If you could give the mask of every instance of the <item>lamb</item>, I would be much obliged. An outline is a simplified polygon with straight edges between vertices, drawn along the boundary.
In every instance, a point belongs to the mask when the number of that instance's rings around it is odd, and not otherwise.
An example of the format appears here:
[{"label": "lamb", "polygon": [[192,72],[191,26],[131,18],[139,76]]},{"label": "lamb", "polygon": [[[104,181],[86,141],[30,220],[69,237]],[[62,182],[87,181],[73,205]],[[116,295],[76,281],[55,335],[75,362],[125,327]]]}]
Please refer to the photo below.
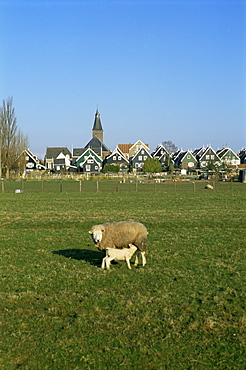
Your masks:
[{"label": "lamb", "polygon": [[107,223],[99,225],[94,225],[89,232],[94,242],[96,247],[100,250],[105,250],[108,248],[114,248],[118,249],[127,248],[132,245],[137,246],[135,265],[136,267],[138,264],[138,255],[141,254],[142,260],[142,265],[145,266],[146,264],[146,259],[145,254],[148,242],[147,238],[148,232],[145,226],[139,222],[127,221],[121,221],[119,222]]},{"label": "lamb", "polygon": [[103,258],[102,263],[102,269],[104,269],[106,263],[106,267],[108,271],[110,268],[110,264],[112,260],[119,261],[126,261],[128,268],[131,269],[130,262],[130,260],[134,253],[136,252],[137,248],[136,246],[132,245],[131,244],[129,248],[118,249],[114,248],[106,248],[106,256]]},{"label": "lamb", "polygon": [[209,184],[208,183],[205,187],[205,189],[213,190],[213,186]]}]

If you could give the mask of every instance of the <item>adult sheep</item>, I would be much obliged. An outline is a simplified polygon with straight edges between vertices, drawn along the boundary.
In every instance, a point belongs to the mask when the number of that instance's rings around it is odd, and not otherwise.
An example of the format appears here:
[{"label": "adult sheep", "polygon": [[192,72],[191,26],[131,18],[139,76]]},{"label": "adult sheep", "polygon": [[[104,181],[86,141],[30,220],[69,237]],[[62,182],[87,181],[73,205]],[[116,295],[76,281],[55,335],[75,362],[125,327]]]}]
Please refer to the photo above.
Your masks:
[{"label": "adult sheep", "polygon": [[141,254],[142,260],[142,265],[145,266],[146,262],[145,254],[148,242],[147,238],[148,232],[146,228],[142,223],[130,221],[121,221],[119,222],[107,223],[99,225],[94,225],[89,232],[94,242],[96,247],[100,250],[104,250],[108,248],[119,248],[117,249],[128,248],[131,244],[137,247],[135,266],[139,265],[138,264],[138,255]]}]

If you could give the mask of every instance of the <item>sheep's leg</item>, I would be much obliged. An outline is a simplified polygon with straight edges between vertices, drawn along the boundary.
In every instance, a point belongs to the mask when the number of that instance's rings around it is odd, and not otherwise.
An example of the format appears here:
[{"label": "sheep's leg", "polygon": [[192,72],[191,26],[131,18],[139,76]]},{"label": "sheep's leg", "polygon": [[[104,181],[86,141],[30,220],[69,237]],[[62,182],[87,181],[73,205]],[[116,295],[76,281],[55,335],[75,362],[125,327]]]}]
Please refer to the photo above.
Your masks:
[{"label": "sheep's leg", "polygon": [[139,251],[137,249],[136,254],[136,256],[134,266],[137,267],[138,265],[139,260],[138,255],[139,255]]},{"label": "sheep's leg", "polygon": [[145,266],[146,264],[146,262],[145,251],[143,251],[141,252],[142,260],[142,265]]},{"label": "sheep's leg", "polygon": [[135,261],[134,266],[138,266],[139,260],[139,255],[141,254],[142,261],[142,265],[145,266],[146,264],[146,262],[145,251],[140,252],[140,251],[137,250],[136,253],[136,257]]},{"label": "sheep's leg", "polygon": [[105,262],[107,257],[104,257],[102,261],[102,263],[101,268],[104,269],[105,267]]}]

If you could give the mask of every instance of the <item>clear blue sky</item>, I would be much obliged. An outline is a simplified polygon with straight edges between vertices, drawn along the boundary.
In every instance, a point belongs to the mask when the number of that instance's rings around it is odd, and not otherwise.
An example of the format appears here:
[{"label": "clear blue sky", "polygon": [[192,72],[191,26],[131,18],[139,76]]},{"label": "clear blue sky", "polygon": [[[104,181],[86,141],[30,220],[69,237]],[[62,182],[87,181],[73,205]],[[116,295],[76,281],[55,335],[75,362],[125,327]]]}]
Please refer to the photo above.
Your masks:
[{"label": "clear blue sky", "polygon": [[70,0],[0,0],[0,100],[12,96],[19,128],[29,137],[30,150],[42,158],[47,146],[84,147],[91,138],[95,112],[98,106],[104,131],[104,143],[112,150],[120,143],[134,143],[139,139],[148,144],[152,150],[163,141],[170,140],[184,150],[197,148],[210,143],[215,150],[226,145],[237,151],[246,145],[246,1],[228,0],[185,0],[100,0]]}]

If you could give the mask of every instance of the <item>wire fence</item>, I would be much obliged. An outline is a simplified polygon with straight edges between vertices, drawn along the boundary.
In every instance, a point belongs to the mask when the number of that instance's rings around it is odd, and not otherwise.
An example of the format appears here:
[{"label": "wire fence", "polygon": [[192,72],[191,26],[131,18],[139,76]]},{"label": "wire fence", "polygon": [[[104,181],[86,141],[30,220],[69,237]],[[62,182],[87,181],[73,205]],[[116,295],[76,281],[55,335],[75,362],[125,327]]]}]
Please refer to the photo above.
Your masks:
[{"label": "wire fence", "polygon": [[103,192],[109,192],[113,193],[122,192],[140,192],[144,191],[151,192],[172,192],[187,191],[194,192],[204,190],[208,184],[212,186],[211,191],[246,191],[246,184],[238,182],[208,181],[205,182],[200,180],[196,181],[135,181],[102,180],[66,180],[62,179],[52,180],[21,180],[1,180],[1,184],[0,193],[45,193],[49,192],[64,193],[77,193],[90,192],[94,193]]}]

